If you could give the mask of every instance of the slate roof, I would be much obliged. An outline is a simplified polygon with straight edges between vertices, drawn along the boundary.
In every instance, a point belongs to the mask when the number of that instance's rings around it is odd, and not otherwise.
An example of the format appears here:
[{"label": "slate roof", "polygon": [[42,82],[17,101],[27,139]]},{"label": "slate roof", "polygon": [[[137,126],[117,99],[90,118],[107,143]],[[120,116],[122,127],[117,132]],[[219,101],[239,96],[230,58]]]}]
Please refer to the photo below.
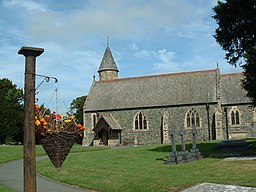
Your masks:
[{"label": "slate roof", "polygon": [[251,100],[245,95],[247,94],[245,90],[242,88],[242,84],[241,79],[245,77],[244,76],[243,73],[234,73],[232,74],[223,74],[220,76],[221,82],[221,96],[222,104],[236,104],[247,103],[251,103]]},{"label": "slate roof", "polygon": [[118,69],[112,54],[110,49],[107,45],[107,47],[105,51],[104,55],[99,68],[98,72],[107,70],[111,70],[118,71]]},{"label": "slate roof", "polygon": [[207,103],[216,102],[216,85],[217,69],[213,70],[199,71],[192,72],[178,73],[158,75],[119,79],[100,81],[95,81],[92,86],[84,106],[85,112],[94,111],[137,108],[154,107],[160,107],[176,105]]}]

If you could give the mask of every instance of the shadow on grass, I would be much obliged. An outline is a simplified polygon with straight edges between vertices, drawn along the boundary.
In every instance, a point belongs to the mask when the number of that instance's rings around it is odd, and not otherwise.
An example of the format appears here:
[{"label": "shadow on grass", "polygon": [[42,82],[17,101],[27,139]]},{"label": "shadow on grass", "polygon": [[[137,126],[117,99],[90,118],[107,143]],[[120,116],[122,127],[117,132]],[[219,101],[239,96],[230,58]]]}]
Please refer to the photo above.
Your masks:
[{"label": "shadow on grass", "polygon": [[[218,158],[222,159],[228,157],[232,157],[237,156],[241,157],[242,156],[256,156],[256,139],[246,139],[246,140],[251,147],[250,148],[242,149],[240,147],[236,147],[228,149],[227,148],[221,149],[216,148],[216,147],[220,141],[214,141],[199,143],[196,145],[199,150],[204,158],[210,157],[213,158]],[[162,146],[156,147],[152,149],[149,149],[149,151],[158,152],[171,152],[172,148],[171,145],[164,145]],[[188,152],[191,148],[192,150],[192,143],[187,143],[186,145],[186,149]],[[177,151],[181,151],[181,145],[180,143],[176,145]],[[157,158],[157,160],[165,160],[162,158]]]}]

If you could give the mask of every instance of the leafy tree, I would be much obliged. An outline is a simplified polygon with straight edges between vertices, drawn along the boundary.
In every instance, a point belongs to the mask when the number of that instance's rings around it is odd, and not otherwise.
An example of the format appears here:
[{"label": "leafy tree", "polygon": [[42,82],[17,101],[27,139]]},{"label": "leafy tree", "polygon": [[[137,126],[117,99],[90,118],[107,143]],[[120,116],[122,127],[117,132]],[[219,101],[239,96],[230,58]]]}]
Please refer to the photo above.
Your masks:
[{"label": "leafy tree", "polygon": [[24,107],[22,103],[23,99],[23,93],[22,89],[19,88],[9,80],[5,78],[4,79],[0,79],[0,99],[1,103],[0,108],[1,119],[0,124],[0,143],[6,143],[6,139],[8,141],[22,142],[23,136],[23,121]]},{"label": "leafy tree", "polygon": [[41,106],[40,104],[40,112],[45,115],[50,115],[51,114],[51,110],[50,109],[45,107],[43,103]]},{"label": "leafy tree", "polygon": [[81,96],[79,97],[78,97],[72,101],[70,109],[71,111],[75,116],[78,123],[82,124],[83,122],[83,106],[87,96]]},{"label": "leafy tree", "polygon": [[256,76],[255,78],[256,70],[256,48],[254,48],[247,52],[249,53],[245,55],[246,64],[242,66],[245,68],[244,69],[244,73],[246,77],[243,81],[243,85],[246,91],[247,89],[248,91],[248,97],[253,98],[254,104],[255,107],[256,105],[256,85]]},{"label": "leafy tree", "polygon": [[215,32],[214,36],[216,40],[220,45],[226,52],[226,59],[231,65],[243,67],[245,74],[245,78],[243,81],[244,88],[248,91],[248,95],[253,101],[256,106],[256,97],[255,80],[256,76],[255,69],[255,59],[256,33],[256,0],[226,0],[224,1],[218,1],[218,3],[213,9],[216,14],[212,17],[216,20],[218,27]]}]

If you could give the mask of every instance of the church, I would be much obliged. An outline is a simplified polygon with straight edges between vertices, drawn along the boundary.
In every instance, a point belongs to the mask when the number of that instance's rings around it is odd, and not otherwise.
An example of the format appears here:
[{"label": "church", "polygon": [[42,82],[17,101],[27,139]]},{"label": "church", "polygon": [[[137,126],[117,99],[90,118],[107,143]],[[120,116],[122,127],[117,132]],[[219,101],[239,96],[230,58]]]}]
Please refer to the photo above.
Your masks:
[{"label": "church", "polygon": [[236,139],[254,137],[256,136],[255,126],[256,124],[256,110],[252,105],[251,100],[246,96],[246,92],[241,85],[242,73],[221,74],[219,68],[208,70],[154,75],[129,78],[118,78],[119,71],[109,46],[107,46],[98,70],[99,76],[99,80],[93,80],[92,84],[83,108],[84,125],[88,128],[84,134],[83,145],[91,145],[95,146],[104,145],[108,146],[153,144],[170,143],[170,131],[174,129],[175,131],[185,129],[187,142],[191,140],[190,134],[193,126],[197,128],[197,141]]}]

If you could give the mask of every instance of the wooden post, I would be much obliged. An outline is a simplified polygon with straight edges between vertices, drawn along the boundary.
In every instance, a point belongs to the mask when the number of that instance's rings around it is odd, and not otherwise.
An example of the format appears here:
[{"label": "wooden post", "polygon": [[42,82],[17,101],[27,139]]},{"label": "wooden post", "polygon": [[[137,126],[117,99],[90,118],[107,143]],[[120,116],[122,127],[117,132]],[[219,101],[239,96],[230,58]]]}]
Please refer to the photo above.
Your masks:
[{"label": "wooden post", "polygon": [[35,117],[35,75],[36,57],[40,55],[44,52],[44,49],[40,48],[26,47],[22,47],[17,53],[25,56],[25,84],[24,88],[25,92],[24,105],[24,109],[23,140],[23,145],[24,165],[23,163],[24,169],[24,192],[36,192],[36,165],[35,142],[35,123],[34,125]]}]

